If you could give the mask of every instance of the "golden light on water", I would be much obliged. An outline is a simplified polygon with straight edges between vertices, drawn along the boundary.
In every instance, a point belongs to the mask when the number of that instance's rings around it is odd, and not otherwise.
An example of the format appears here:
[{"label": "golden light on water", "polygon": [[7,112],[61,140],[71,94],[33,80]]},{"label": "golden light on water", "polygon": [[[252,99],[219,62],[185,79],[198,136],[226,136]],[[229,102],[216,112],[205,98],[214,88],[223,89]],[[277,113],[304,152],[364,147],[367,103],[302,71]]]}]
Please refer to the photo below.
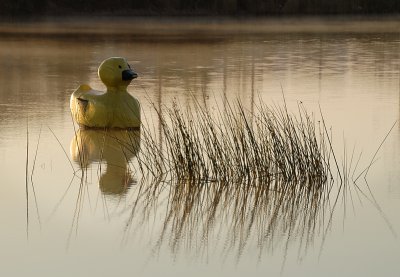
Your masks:
[{"label": "golden light on water", "polygon": [[[289,275],[346,275],[349,271],[362,276],[374,272],[388,276],[398,271],[396,235],[400,227],[397,213],[400,199],[399,178],[399,129],[396,125],[382,145],[365,180],[361,179],[338,194],[339,186],[333,185],[329,205],[322,205],[325,194],[309,194],[302,192],[283,193],[279,190],[263,190],[254,185],[246,194],[246,184],[232,188],[209,182],[199,188],[188,183],[155,182],[142,177],[138,157],[150,151],[142,139],[152,134],[155,146],[165,145],[162,126],[156,109],[170,107],[175,100],[183,110],[198,104],[215,115],[239,98],[249,116],[256,113],[261,100],[271,106],[282,107],[284,95],[290,115],[297,115],[300,101],[318,126],[321,108],[340,168],[352,168],[348,175],[353,179],[369,165],[374,154],[399,115],[399,47],[398,21],[351,21],[322,23],[313,20],[293,21],[262,21],[180,24],[183,22],[144,22],[141,28],[130,28],[128,20],[114,23],[90,21],[87,28],[78,28],[79,23],[47,22],[32,24],[0,24],[0,163],[2,176],[0,217],[4,223],[0,231],[2,247],[0,255],[11,262],[2,265],[0,271],[6,275],[24,275],[27,271],[39,274],[43,269],[43,260],[50,261],[48,270],[54,275],[78,276],[85,272],[101,275],[134,273],[140,267],[143,275],[210,274],[234,275],[267,273]],[[96,89],[104,89],[97,75],[98,64],[108,56],[125,56],[139,74],[128,90],[140,100],[149,133],[140,133],[140,142],[116,135],[99,136],[92,132],[75,130],[69,110],[69,96],[79,84],[87,83]],[[26,208],[25,171],[27,129],[29,134],[28,181],[29,242],[26,244]],[[124,152],[120,146],[123,141],[140,145],[140,151]],[[105,265],[100,273],[98,264]],[[78,151],[77,141],[83,143]]]}]

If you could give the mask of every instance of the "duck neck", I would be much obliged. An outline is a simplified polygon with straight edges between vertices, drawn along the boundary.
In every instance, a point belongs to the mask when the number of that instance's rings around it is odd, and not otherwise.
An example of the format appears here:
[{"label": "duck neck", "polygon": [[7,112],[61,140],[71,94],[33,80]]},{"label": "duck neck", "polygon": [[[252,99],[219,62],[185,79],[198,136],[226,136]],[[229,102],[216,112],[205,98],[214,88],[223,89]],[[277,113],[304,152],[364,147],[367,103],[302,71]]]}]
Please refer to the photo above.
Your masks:
[{"label": "duck neck", "polygon": [[112,93],[127,93],[127,87],[125,86],[107,86],[107,92]]}]

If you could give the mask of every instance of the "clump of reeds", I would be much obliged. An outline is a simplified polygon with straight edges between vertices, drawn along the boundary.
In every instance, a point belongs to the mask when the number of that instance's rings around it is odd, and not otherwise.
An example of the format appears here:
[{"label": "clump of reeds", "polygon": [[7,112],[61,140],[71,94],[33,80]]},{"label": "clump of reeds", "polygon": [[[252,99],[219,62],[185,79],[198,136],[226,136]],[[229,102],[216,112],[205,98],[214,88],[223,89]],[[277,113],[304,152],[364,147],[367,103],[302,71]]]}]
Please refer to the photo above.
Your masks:
[{"label": "clump of reeds", "polygon": [[234,183],[258,180],[267,185],[271,184],[275,181],[293,182],[309,186],[319,186],[327,181],[330,176],[330,156],[331,150],[329,140],[321,126],[317,126],[312,116],[311,117],[300,103],[298,107],[298,112],[296,116],[289,113],[286,106],[282,108],[275,106],[271,108],[263,103],[256,107],[256,111],[252,114],[247,111],[240,102],[232,105],[228,104],[223,110],[219,109],[213,114],[206,109],[195,103],[184,111],[176,102],[169,108],[157,111],[161,122],[163,139],[165,143],[165,150],[155,147],[150,149],[154,156],[162,156],[163,166],[158,165],[158,171],[166,170],[172,172],[172,176],[179,181],[187,180],[202,182],[215,182]]}]

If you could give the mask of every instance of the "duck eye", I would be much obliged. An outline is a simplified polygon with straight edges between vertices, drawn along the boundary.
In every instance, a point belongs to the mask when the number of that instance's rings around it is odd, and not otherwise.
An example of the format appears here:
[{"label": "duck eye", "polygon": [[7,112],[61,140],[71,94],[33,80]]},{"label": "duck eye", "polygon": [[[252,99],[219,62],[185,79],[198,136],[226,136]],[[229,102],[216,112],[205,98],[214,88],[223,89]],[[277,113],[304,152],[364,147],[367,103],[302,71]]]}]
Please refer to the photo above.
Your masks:
[{"label": "duck eye", "polygon": [[121,65],[117,66],[121,69],[122,68]]}]

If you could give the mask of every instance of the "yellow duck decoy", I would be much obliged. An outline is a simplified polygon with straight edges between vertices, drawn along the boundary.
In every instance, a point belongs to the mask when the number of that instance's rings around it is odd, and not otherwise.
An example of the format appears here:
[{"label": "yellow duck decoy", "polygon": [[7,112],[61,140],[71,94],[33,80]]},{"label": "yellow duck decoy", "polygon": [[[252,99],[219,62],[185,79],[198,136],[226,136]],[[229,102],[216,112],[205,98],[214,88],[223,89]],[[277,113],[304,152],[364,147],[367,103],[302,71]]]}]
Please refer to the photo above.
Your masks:
[{"label": "yellow duck decoy", "polygon": [[92,89],[89,85],[81,85],[72,93],[70,101],[70,107],[73,117],[82,129],[91,128],[135,129],[140,128],[140,104],[138,100],[127,92],[127,87],[133,79],[139,77],[131,68],[125,59],[120,57],[111,57],[102,62],[98,70],[98,75],[107,88],[105,92]]}]

